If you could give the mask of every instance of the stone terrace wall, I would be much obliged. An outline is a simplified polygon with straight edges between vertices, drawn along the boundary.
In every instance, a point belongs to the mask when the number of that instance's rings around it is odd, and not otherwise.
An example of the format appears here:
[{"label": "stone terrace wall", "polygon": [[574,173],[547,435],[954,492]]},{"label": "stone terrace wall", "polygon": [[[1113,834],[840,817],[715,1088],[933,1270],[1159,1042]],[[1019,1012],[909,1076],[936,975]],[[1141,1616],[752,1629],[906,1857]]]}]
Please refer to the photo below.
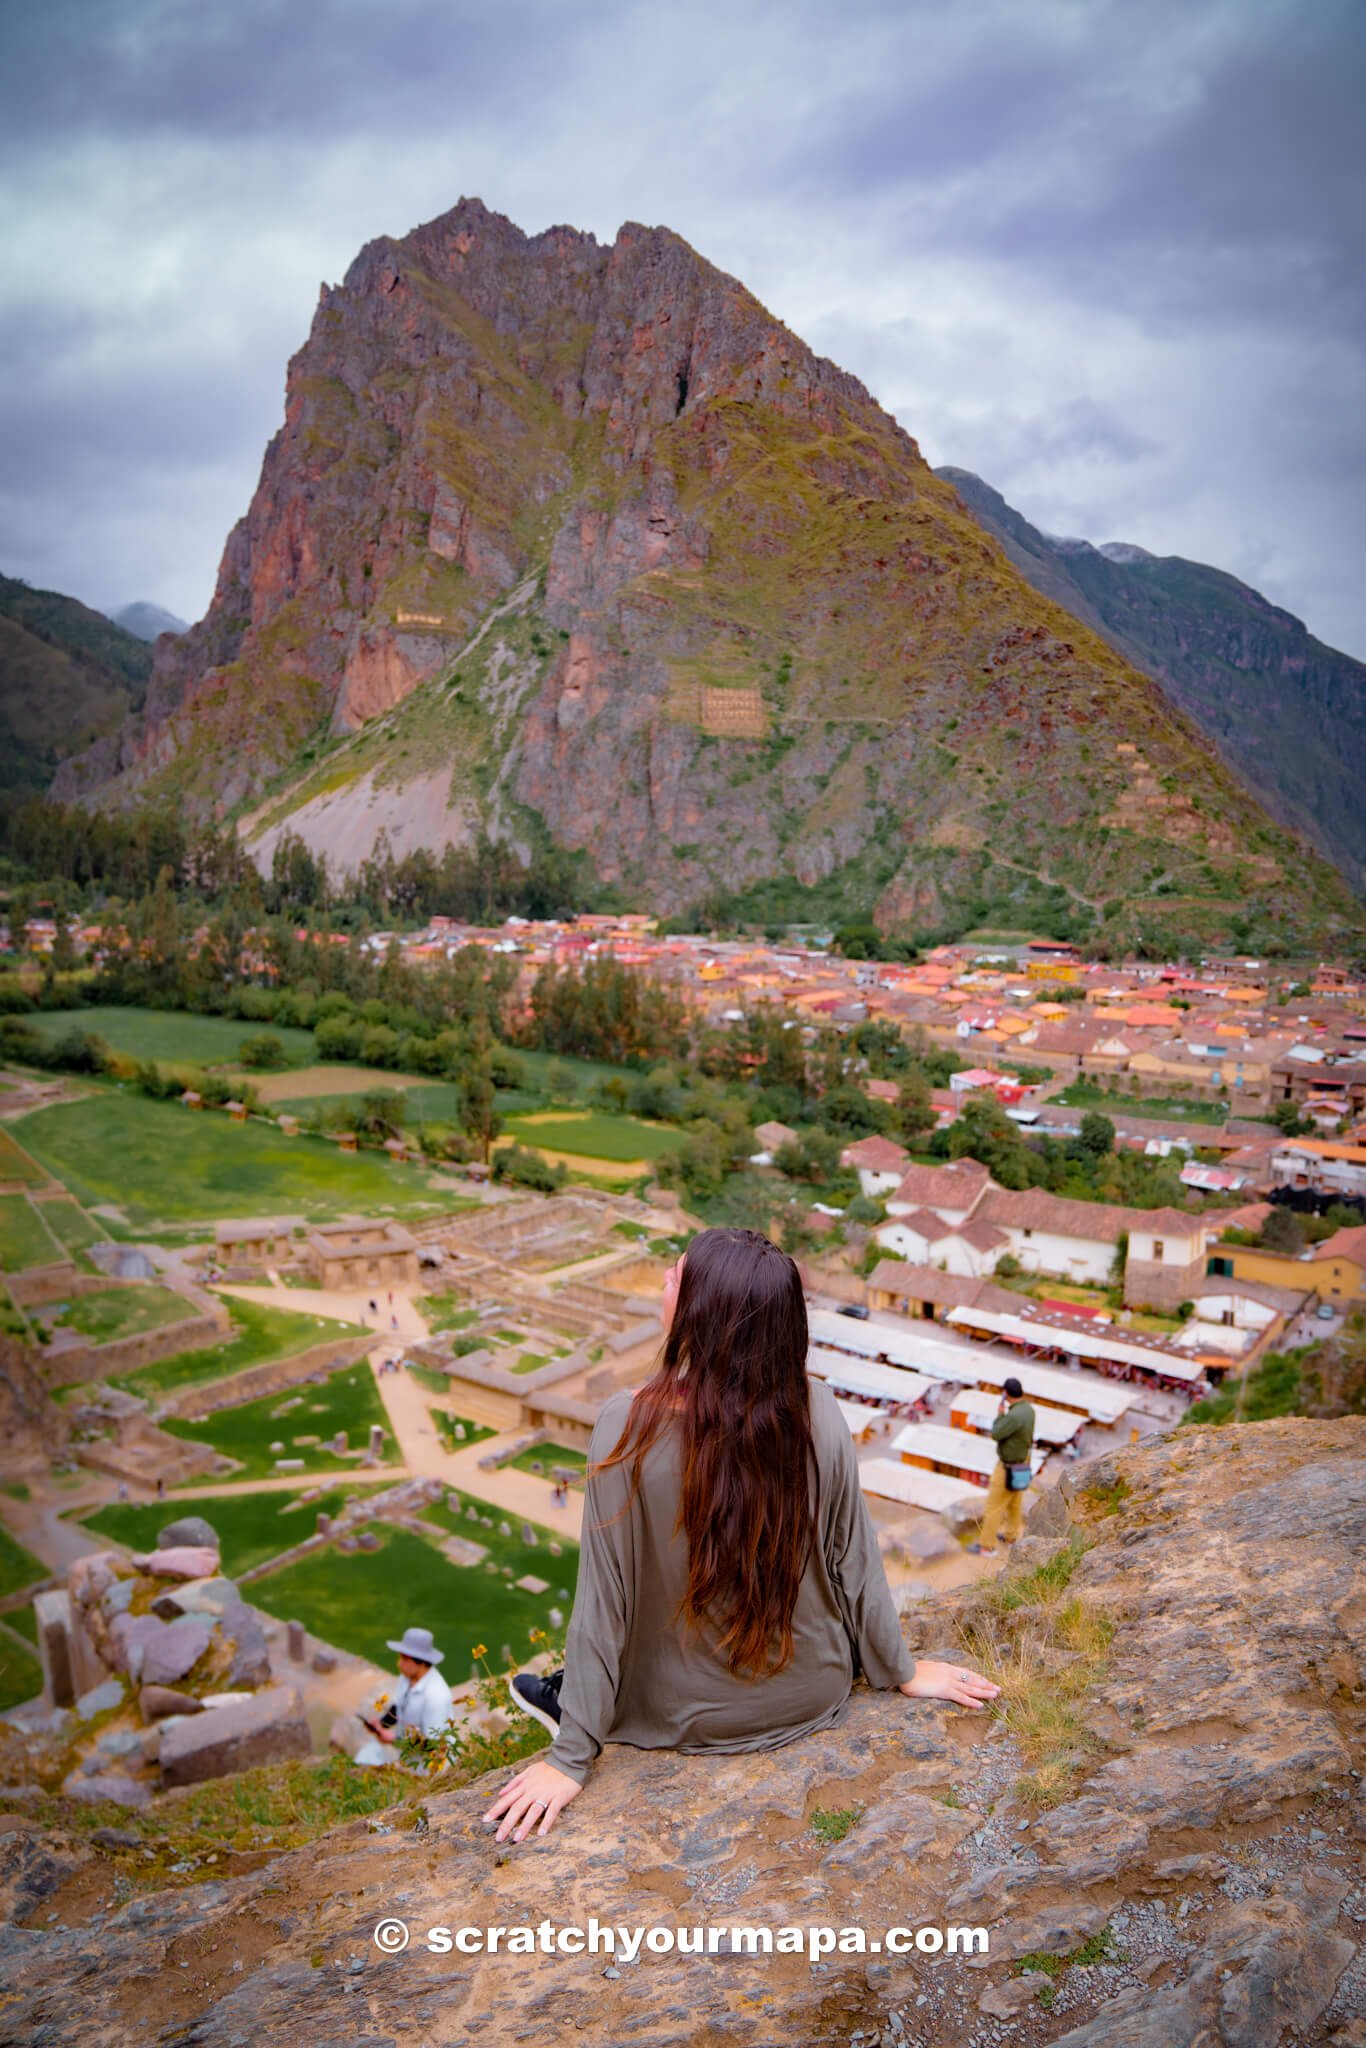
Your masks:
[{"label": "stone terrace wall", "polygon": [[223,1333],[217,1321],[206,1315],[197,1315],[152,1331],[98,1345],[80,1345],[46,1355],[48,1385],[58,1387],[130,1373],[181,1351],[204,1348],[221,1341]]}]

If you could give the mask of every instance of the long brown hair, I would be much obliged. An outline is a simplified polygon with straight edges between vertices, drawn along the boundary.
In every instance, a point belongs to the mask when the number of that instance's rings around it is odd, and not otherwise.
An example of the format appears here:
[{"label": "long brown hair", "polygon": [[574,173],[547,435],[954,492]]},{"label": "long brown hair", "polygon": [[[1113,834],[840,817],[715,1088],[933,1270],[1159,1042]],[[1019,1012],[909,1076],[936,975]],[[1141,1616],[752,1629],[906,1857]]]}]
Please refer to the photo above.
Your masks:
[{"label": "long brown hair", "polygon": [[685,1252],[673,1318],[656,1373],[636,1395],[625,1431],[614,1449],[594,1470],[630,1462],[633,1499],[646,1452],[667,1424],[677,1422],[682,1450],[681,1498],[674,1532],[687,1531],[689,1578],[674,1622],[683,1615],[692,1629],[713,1628],[732,1674],[762,1677],[780,1672],[793,1658],[793,1613],[814,1537],[819,1485],[806,1372],[808,1325],[800,1277],[794,1261],[762,1234],[748,1229],[716,1228],[698,1233]]}]

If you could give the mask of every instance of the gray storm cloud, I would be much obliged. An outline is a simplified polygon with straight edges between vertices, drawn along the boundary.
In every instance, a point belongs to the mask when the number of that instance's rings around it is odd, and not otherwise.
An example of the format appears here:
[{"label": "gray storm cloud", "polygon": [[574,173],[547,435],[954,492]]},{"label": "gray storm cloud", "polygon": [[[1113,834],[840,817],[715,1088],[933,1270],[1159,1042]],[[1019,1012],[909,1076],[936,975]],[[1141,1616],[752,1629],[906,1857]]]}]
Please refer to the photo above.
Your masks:
[{"label": "gray storm cloud", "polygon": [[193,618],[205,609],[225,533],[246,506],[281,409],[285,361],[305,336],[320,279],[337,280],[366,238],[404,231],[472,192],[531,231],[566,220],[608,238],[628,218],[668,223],[868,384],[935,460],[976,468],[1042,527],[1207,559],[1255,581],[1329,642],[1366,655],[1366,602],[1357,567],[1366,457],[1363,165],[1366,17],[1354,0],[1149,0],[969,0],[965,5],[659,5],[482,7],[345,0],[245,0],[217,10],[175,0],[20,0],[0,13],[0,199],[8,229],[0,304],[0,568],[107,605],[144,595]]}]

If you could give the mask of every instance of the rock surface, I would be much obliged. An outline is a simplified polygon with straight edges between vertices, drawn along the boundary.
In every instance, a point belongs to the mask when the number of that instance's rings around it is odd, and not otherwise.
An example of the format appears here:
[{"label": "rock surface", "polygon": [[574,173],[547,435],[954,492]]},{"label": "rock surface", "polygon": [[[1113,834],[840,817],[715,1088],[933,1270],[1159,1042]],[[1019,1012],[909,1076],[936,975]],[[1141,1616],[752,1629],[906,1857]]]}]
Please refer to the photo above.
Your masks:
[{"label": "rock surface", "polygon": [[[547,1838],[497,1846],[480,1816],[505,1773],[446,1794],[395,1784],[396,1809],[228,1880],[137,1900],[88,1927],[48,1924],[39,1910],[8,1939],[8,2034],[36,2045],[67,2020],[79,1986],[82,2048],[123,2048],[134,2012],[140,2039],[222,2048],[273,2037],[441,2048],[540,2038],[656,2048],[872,2047],[1017,2048],[1348,2048],[1363,1986],[1360,1757],[1366,1615],[1358,1566],[1366,1531],[1366,1425],[1280,1421],[1237,1430],[1185,1430],[1090,1467],[1070,1503],[1086,1547],[1066,1588],[1068,1614],[1107,1616],[1115,1631],[1089,1689],[1072,1692],[1094,1747],[1048,1805],[1022,1796],[1019,1740],[1004,1721],[858,1688],[842,1726],[767,1754],[693,1756],[610,1747]],[[987,1954],[642,1954],[429,1953],[428,1927],[585,1926],[813,1928],[984,1927]],[[980,1589],[917,1609],[905,1626],[918,1654],[963,1654],[954,1625],[979,1626],[988,1596]],[[0,1892],[9,1864],[41,1888],[41,1859],[21,1831],[0,1839]],[[371,1937],[386,1915],[412,1931],[404,1953],[381,1954]],[[168,1729],[165,1748],[214,1717]]]}]

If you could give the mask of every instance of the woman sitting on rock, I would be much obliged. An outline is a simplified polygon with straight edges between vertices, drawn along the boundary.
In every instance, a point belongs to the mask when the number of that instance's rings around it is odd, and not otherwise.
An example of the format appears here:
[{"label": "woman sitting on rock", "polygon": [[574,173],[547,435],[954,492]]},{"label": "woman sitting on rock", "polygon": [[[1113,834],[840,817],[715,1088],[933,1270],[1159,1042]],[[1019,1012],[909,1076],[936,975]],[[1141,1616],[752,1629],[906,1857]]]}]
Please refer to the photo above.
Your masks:
[{"label": "woman sitting on rock", "polygon": [[599,1416],[590,1447],[578,1583],[562,1670],[545,1679],[526,1672],[512,1680],[513,1699],[555,1733],[550,1751],[518,1772],[483,1816],[500,1822],[497,1840],[545,1834],[582,1785],[604,1741],[687,1752],[769,1750],[842,1722],[859,1668],[871,1686],[978,1708],[1000,1690],[986,1678],[950,1663],[915,1660],[904,1644],[859,1480],[851,1437],[830,1390],[807,1374],[808,1329],[800,1278],[794,1261],[756,1231],[716,1228],[700,1233],[666,1278],[662,1308],[666,1339],[660,1365],[644,1387],[612,1396]]}]

